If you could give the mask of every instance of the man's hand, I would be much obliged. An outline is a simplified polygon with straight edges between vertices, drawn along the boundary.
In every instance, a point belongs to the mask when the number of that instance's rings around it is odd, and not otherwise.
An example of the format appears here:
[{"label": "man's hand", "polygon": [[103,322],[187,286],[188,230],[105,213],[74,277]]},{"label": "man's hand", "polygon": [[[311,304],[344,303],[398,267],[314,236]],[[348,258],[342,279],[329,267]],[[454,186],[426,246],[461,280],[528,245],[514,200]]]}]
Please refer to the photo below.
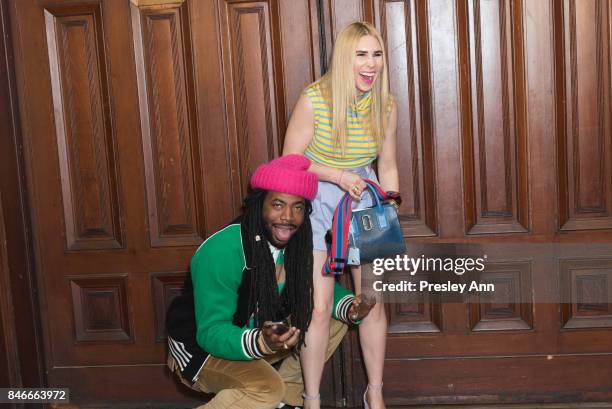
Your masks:
[{"label": "man's hand", "polygon": [[298,343],[300,332],[300,330],[294,327],[290,327],[289,330],[281,335],[276,334],[276,329],[277,325],[269,325],[270,321],[265,321],[261,331],[262,340],[268,348],[274,352],[284,349],[288,350],[294,347]]},{"label": "man's hand", "polygon": [[349,319],[353,322],[358,322],[365,318],[369,313],[371,309],[375,306],[376,302],[376,298],[372,295],[361,293],[353,301],[351,307],[348,314]]}]

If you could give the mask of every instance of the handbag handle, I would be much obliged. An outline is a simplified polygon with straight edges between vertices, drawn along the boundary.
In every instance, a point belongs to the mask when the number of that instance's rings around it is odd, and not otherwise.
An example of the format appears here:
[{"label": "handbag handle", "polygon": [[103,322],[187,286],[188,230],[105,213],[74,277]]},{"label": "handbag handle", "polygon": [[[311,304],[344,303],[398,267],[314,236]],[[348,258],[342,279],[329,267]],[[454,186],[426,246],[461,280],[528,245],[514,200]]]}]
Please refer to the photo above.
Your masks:
[{"label": "handbag handle", "polygon": [[[374,205],[376,208],[376,213],[378,217],[378,222],[382,229],[386,228],[388,224],[385,215],[385,211],[382,205],[381,201],[388,199],[387,193],[377,184],[371,180],[367,179],[365,181],[368,189],[369,189],[374,199]],[[349,221],[351,217],[349,214]]]},{"label": "handbag handle", "polygon": [[[323,266],[322,271],[324,275],[334,274],[341,275],[347,262],[348,245],[349,241],[348,237],[349,233],[350,222],[352,214],[352,197],[347,193],[345,193],[338,205],[334,213],[332,224],[332,241],[330,246],[328,243],[327,259]],[[381,201],[397,198],[399,194],[390,194],[384,191],[378,184],[371,180],[365,179],[368,188],[373,196],[381,227],[386,227],[387,222],[384,216],[384,210]]]},{"label": "handbag handle", "polygon": [[376,201],[376,207],[382,207],[381,201],[385,201],[391,199],[398,201],[401,200],[398,192],[385,191],[375,182],[369,179],[364,179],[367,185],[367,187],[372,193]]}]

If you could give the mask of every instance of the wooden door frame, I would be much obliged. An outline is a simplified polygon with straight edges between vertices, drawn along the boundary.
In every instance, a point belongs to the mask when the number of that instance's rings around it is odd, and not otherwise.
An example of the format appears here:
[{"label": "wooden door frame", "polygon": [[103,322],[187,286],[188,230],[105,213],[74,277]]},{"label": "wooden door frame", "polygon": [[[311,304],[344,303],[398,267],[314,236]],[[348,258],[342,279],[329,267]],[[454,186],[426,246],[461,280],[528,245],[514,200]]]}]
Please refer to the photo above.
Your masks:
[{"label": "wooden door frame", "polygon": [[[0,0],[0,101],[0,122],[4,125],[0,129],[0,381],[8,380],[10,387],[48,387],[46,372],[47,368],[41,319],[40,288],[37,281],[35,245],[32,228],[30,200],[33,200],[27,181],[28,169],[25,158],[28,118],[25,108],[27,95],[23,91],[26,85],[18,80],[23,63],[19,56],[20,30],[24,28],[18,26],[17,11],[14,0]],[[334,383],[333,402],[340,405],[346,395],[344,380],[336,375],[343,373],[342,362],[345,356],[336,355],[332,363]],[[325,48],[327,32],[324,23],[320,23],[319,55],[320,63],[318,69],[324,69],[328,52]],[[323,0],[314,0],[319,18],[323,17]]]},{"label": "wooden door frame", "polygon": [[6,372],[0,375],[9,381],[11,387],[40,387],[46,385],[38,303],[34,270],[31,234],[23,157],[22,153],[23,149],[14,61],[9,0],[0,0],[0,122],[6,126],[0,127],[0,346],[0,362],[6,362]]},{"label": "wooden door frame", "polygon": [[[7,125],[0,127],[0,365],[0,380],[8,380],[11,387],[44,387],[48,385],[46,374],[46,364],[39,298],[40,289],[37,282],[36,265],[30,206],[31,195],[27,182],[27,168],[24,151],[27,129],[22,132],[22,127],[28,126],[25,108],[27,102],[19,98],[27,98],[23,92],[25,84],[17,82],[17,73],[21,72],[19,53],[20,28],[16,16],[15,0],[0,0],[0,100],[0,122]],[[325,23],[321,22],[319,29],[320,63],[318,68],[322,70],[326,65],[327,32]],[[342,393],[343,379],[334,377],[336,403],[341,403],[346,392]],[[334,374],[342,374],[342,359],[337,355],[332,364]],[[319,18],[324,18],[323,0],[314,0]]]}]

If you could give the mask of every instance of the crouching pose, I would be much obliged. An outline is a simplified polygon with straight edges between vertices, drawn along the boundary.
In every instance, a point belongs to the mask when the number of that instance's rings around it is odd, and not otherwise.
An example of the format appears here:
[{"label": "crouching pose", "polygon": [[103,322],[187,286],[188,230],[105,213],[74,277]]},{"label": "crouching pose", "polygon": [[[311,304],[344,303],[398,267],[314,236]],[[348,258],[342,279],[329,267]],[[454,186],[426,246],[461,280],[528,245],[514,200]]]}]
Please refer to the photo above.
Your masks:
[{"label": "crouching pose", "polygon": [[[215,393],[215,397],[200,408],[215,409],[269,409],[279,407],[291,408],[302,405],[303,384],[300,365],[295,353],[304,345],[304,337],[310,322],[313,306],[313,249],[310,219],[311,201],[316,196],[318,180],[316,174],[308,171],[311,162],[302,155],[287,155],[258,167],[251,178],[252,193],[245,201],[244,214],[233,223],[212,235],[198,249],[192,259],[184,293],[173,301],[168,311],[167,322],[169,354],[168,365],[184,384],[197,391]],[[334,289],[333,321],[330,328],[326,358],[330,357],[346,332],[350,317],[358,321],[369,312],[368,307],[337,283]]]}]

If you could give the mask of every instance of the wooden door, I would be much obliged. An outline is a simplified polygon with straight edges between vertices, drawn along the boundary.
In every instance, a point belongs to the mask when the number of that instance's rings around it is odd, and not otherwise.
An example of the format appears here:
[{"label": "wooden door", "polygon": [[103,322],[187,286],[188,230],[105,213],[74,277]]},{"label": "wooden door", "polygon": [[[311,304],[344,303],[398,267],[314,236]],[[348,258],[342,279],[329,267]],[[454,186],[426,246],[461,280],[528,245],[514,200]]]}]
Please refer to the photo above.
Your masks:
[{"label": "wooden door", "polygon": [[[374,22],[387,39],[392,87],[400,108],[399,147],[404,231],[409,241],[455,241],[492,243],[502,240],[530,242],[610,240],[612,201],[610,71],[612,5],[609,0],[498,0],[250,0],[7,0],[11,25],[29,204],[48,385],[70,387],[75,405],[116,401],[175,401],[188,399],[165,371],[164,311],[180,288],[191,255],[198,244],[238,212],[251,169],[279,153],[287,118],[302,88],[320,74],[337,32],[349,21],[364,19]],[[384,385],[389,403],[425,403],[611,400],[610,292],[610,258],[567,257],[553,277],[540,274],[522,260],[508,260],[498,279],[514,284],[532,275],[533,300],[543,288],[583,290],[604,288],[602,301],[591,305],[547,303],[514,303],[494,308],[477,302],[439,305],[431,303],[389,305],[390,332]],[[344,392],[338,383],[325,382],[329,403],[358,403],[363,379],[354,337],[342,349],[344,367],[331,378],[338,382],[344,373]]]},{"label": "wooden door", "polygon": [[[605,0],[569,0],[548,2],[535,0],[326,0],[326,27],[332,38],[347,21],[365,19],[374,22],[386,39],[392,90],[397,99],[399,114],[398,136],[401,189],[405,201],[401,210],[407,242],[520,243],[580,243],[588,250],[593,242],[612,243],[610,217],[612,210],[611,60],[612,2]],[[610,254],[594,256],[577,250],[561,255],[545,267],[526,254],[516,254],[503,260],[488,259],[495,267],[488,279],[507,290],[517,302],[494,304],[466,298],[463,303],[438,304],[426,298],[419,302],[388,305],[389,327],[385,371],[386,404],[578,401],[612,400],[612,313],[610,301],[612,273]],[[363,389],[362,366],[354,337],[347,346],[349,404],[358,404]]]},{"label": "wooden door", "polygon": [[16,70],[34,242],[48,385],[69,387],[74,405],[106,406],[114,401],[167,403],[188,398],[165,370],[166,344],[164,325],[166,307],[180,290],[191,255],[203,240],[238,214],[252,168],[278,155],[288,116],[302,89],[320,74],[318,16],[312,0],[277,0],[241,1],[231,0],[155,1],[101,0],[17,0],[9,2],[16,62]]}]

